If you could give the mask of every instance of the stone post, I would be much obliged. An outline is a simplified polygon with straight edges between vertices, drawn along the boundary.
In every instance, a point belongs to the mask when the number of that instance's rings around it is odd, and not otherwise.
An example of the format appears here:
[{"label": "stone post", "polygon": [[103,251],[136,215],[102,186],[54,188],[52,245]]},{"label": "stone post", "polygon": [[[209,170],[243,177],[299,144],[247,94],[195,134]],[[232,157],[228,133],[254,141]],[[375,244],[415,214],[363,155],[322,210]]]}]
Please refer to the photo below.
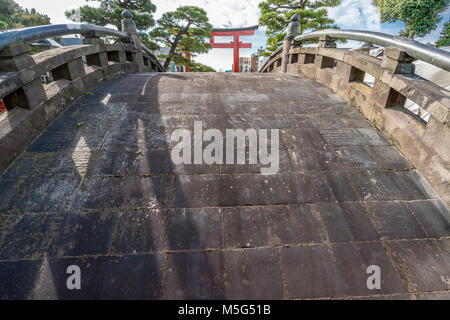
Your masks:
[{"label": "stone post", "polygon": [[[390,72],[397,74],[413,74],[415,70],[415,65],[413,64],[414,58],[411,57],[405,52],[396,48],[388,47],[384,50],[385,59],[382,61],[381,68]],[[406,100],[406,98],[398,92],[393,89],[388,85],[382,82],[381,79],[376,79],[372,93],[372,97],[379,107],[403,106]]]},{"label": "stone post", "polygon": [[[332,58],[318,54],[316,57],[314,62],[317,67],[321,69],[326,68],[333,68],[335,62]],[[336,39],[331,37],[327,35],[323,35],[319,37],[319,48],[336,48],[337,47],[336,43]],[[319,50],[320,53],[320,49]]]},{"label": "stone post", "polygon": [[98,45],[99,47],[99,52],[91,55],[86,56],[87,65],[89,66],[93,66],[104,67],[108,66],[108,59],[107,54],[105,51],[101,51],[104,46],[104,42],[100,37],[100,35],[92,31],[83,34],[84,38],[83,40],[83,44],[92,45]]},{"label": "stone post", "polygon": [[331,37],[327,35],[323,35],[319,37],[319,48],[335,48],[337,47],[336,43],[336,39]]},{"label": "stone post", "polygon": [[[39,77],[38,78],[26,84],[20,89],[12,93],[4,98],[7,109],[11,109],[15,107],[20,107],[28,109],[32,109],[41,103],[47,98],[42,84]],[[34,59],[28,54],[29,48],[27,44],[23,43],[16,43],[6,47],[0,51],[0,72],[6,72],[17,71],[26,69],[35,64]]]},{"label": "stone post", "polygon": [[287,34],[284,40],[282,58],[282,72],[285,73],[287,72],[287,66],[289,62],[289,54],[292,43],[295,37],[301,34],[301,30],[300,17],[298,14],[294,14],[291,18],[291,21],[288,27]]},{"label": "stone post", "polygon": [[84,36],[83,43],[83,44],[96,45],[103,45],[104,43],[104,42],[100,37],[101,35],[94,31],[89,31],[82,34]]},{"label": "stone post", "polygon": [[384,54],[386,58],[382,63],[381,67],[390,71],[394,73],[401,74],[411,74],[415,72],[415,65],[412,63],[415,59],[411,57],[405,52],[396,48],[388,47],[384,49]]},{"label": "stone post", "polygon": [[127,33],[130,37],[130,43],[132,43],[136,50],[135,59],[136,64],[137,62],[138,68],[138,72],[143,72],[144,67],[144,63],[142,49],[142,45],[139,36],[138,36],[135,22],[132,19],[132,15],[130,11],[124,10],[122,13],[122,22],[121,20],[122,32]]}]

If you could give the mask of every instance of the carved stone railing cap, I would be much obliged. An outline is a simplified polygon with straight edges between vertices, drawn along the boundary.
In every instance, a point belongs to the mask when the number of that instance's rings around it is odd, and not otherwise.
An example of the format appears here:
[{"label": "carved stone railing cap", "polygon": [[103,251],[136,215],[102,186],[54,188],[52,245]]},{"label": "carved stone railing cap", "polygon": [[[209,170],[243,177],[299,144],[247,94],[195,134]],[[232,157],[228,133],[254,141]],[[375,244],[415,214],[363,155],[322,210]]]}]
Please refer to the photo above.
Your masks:
[{"label": "carved stone railing cap", "polygon": [[128,19],[132,19],[133,16],[132,16],[131,12],[127,10],[123,10],[122,15],[121,13],[122,18]]},{"label": "carved stone railing cap", "polygon": [[293,37],[301,34],[301,30],[300,17],[298,14],[294,14],[291,18],[290,21],[291,21],[287,29],[287,36],[289,37]]}]

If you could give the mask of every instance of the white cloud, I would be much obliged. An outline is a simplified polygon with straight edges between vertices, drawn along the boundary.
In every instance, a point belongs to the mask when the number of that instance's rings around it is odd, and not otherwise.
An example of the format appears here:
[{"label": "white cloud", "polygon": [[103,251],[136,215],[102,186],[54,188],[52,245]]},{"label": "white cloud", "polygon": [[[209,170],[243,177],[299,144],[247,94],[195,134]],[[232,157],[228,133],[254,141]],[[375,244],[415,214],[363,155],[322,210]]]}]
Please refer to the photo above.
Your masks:
[{"label": "white cloud", "polygon": [[[77,8],[83,5],[87,4],[85,0],[57,0],[59,1],[51,0],[39,0],[41,1],[33,0],[13,0],[17,3],[24,8],[34,8],[40,13],[45,14],[49,16],[52,24],[72,23],[72,21],[66,18],[64,14],[66,10]],[[88,4],[94,6],[99,6],[94,1]]]},{"label": "white cloud", "polygon": [[261,0],[154,0],[153,2],[157,7],[156,17],[159,18],[163,12],[176,10],[175,9],[180,6],[191,5],[200,7],[206,10],[210,21],[214,27],[230,27],[228,26],[238,27],[254,25],[258,24],[258,21],[260,13],[258,5]]},{"label": "white cloud", "polygon": [[376,8],[372,4],[372,0],[343,0],[339,6],[328,9],[329,15],[333,20],[334,18],[336,24],[343,28],[363,29],[377,31],[381,30],[380,16]]}]

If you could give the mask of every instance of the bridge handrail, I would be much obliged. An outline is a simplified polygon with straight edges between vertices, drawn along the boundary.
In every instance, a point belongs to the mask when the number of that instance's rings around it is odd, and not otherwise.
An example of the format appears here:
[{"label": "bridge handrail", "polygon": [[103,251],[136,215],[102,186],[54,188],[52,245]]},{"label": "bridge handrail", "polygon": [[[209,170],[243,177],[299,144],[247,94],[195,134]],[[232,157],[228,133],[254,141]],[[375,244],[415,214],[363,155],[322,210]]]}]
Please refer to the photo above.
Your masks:
[{"label": "bridge handrail", "polygon": [[[0,32],[0,100],[2,111],[0,115],[0,172],[4,169],[37,135],[73,101],[98,85],[102,81],[126,74],[141,72],[165,72],[164,68],[153,53],[143,45],[130,12],[126,10],[122,12],[121,31],[95,25],[78,23],[68,24],[48,25]],[[84,38],[82,44],[59,48],[54,48],[34,54],[30,52],[29,43],[42,39],[67,35],[80,33]],[[104,40],[105,35],[121,39],[120,43],[108,44]]]},{"label": "bridge handrail", "polygon": [[[306,40],[317,39],[324,36],[337,39],[343,39],[370,42],[370,43],[384,47],[393,47],[405,52],[410,56],[414,58],[431,64],[450,72],[450,52],[434,47],[422,43],[417,41],[401,37],[394,36],[378,32],[359,30],[333,29],[327,29],[325,30],[317,31],[300,35],[295,37],[294,42],[298,43]],[[270,58],[263,66],[261,70],[265,68],[266,64],[283,50],[282,46],[271,54]]]},{"label": "bridge handrail", "polygon": [[130,35],[126,33],[105,27],[88,24],[75,23],[77,24],[65,24],[47,25],[27,28],[11,30],[0,33],[0,51],[10,45],[21,42],[32,42],[48,38],[74,34],[88,35],[94,33],[98,36],[112,36],[124,39],[129,39]]},{"label": "bridge handrail", "polygon": [[[441,68],[437,71],[445,77],[450,68],[450,53],[410,40],[406,40],[374,32],[346,30],[326,30],[298,36],[285,37],[283,47],[278,48],[259,71],[263,73],[273,72],[297,74],[326,86],[356,108],[401,151],[426,178],[437,192],[442,195],[450,204],[450,195],[448,191],[448,182],[450,162],[450,154],[448,146],[450,139],[450,91],[417,74],[413,62],[418,59]],[[364,47],[359,50],[337,49],[336,40],[340,38],[359,40],[385,47],[383,59],[368,55],[370,48]],[[302,41],[319,38],[319,46],[301,46]]]},{"label": "bridge handrail", "polygon": [[411,39],[394,36],[378,32],[359,30],[333,29],[324,30],[313,32],[295,37],[294,41],[303,41],[318,38],[321,36],[329,36],[333,38],[352,40],[363,41],[384,47],[394,47],[405,52],[410,56],[414,58],[431,64],[445,70],[450,71],[450,53],[446,51]]}]

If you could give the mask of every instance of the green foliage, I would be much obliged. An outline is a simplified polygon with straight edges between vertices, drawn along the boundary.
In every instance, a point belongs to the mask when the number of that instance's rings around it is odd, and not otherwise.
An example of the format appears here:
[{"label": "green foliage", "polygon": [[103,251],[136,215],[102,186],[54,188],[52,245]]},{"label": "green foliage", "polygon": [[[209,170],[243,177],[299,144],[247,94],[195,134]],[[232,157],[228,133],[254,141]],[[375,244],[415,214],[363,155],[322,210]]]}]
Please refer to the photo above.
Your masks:
[{"label": "green foliage", "polygon": [[12,0],[0,0],[0,31],[11,29],[21,28],[50,24],[50,18],[46,15],[40,14],[34,9],[29,10],[21,8],[19,5]]},{"label": "green foliage", "polygon": [[424,36],[436,28],[437,24],[441,21],[440,13],[450,6],[450,0],[373,0],[373,4],[378,7],[381,14],[381,22],[385,22],[392,23],[400,20],[406,24],[406,28],[400,32],[400,35],[409,37],[411,40],[416,36],[422,37]]},{"label": "green foliage", "polygon": [[29,44],[29,50],[28,54],[33,55],[41,52],[45,49],[40,48],[42,47],[36,46]]},{"label": "green foliage", "polygon": [[260,25],[268,27],[266,33],[268,36],[267,44],[268,46],[264,54],[269,55],[283,44],[286,34],[285,30],[289,24],[291,16],[297,13],[300,17],[301,27],[302,34],[306,30],[316,31],[331,28],[338,28],[333,24],[333,20],[328,17],[326,7],[333,7],[340,4],[340,0],[323,0],[319,1],[311,0],[265,0],[259,4],[262,14],[259,21]]},{"label": "green foliage", "polygon": [[167,69],[171,60],[177,65],[182,65],[187,66],[189,61],[179,54],[189,52],[193,58],[197,53],[207,53],[212,46],[207,42],[205,42],[205,38],[212,38],[211,34],[212,26],[209,22],[206,11],[198,7],[192,6],[181,6],[176,11],[164,13],[158,21],[158,26],[151,32],[151,36],[157,41],[170,48],[169,54],[162,56],[166,59],[163,67]]},{"label": "green foliage", "polygon": [[155,25],[155,22],[152,15],[156,10],[156,6],[149,0],[86,0],[86,2],[96,2],[100,4],[99,8],[85,5],[77,9],[69,10],[65,12],[66,17],[74,21],[86,22],[97,25],[104,26],[110,24],[116,26],[118,30],[121,30],[122,11],[127,10],[131,12],[138,32],[144,45],[145,45],[151,49],[158,49],[158,45],[151,41],[148,34],[148,30]]},{"label": "green foliage", "polygon": [[190,71],[193,72],[215,72],[217,71],[213,68],[209,66],[199,63],[191,61],[188,65],[190,67]]},{"label": "green foliage", "polygon": [[441,33],[440,37],[437,41],[435,45],[438,47],[441,47],[450,46],[450,21],[448,21],[444,26],[444,28],[442,32]]}]

